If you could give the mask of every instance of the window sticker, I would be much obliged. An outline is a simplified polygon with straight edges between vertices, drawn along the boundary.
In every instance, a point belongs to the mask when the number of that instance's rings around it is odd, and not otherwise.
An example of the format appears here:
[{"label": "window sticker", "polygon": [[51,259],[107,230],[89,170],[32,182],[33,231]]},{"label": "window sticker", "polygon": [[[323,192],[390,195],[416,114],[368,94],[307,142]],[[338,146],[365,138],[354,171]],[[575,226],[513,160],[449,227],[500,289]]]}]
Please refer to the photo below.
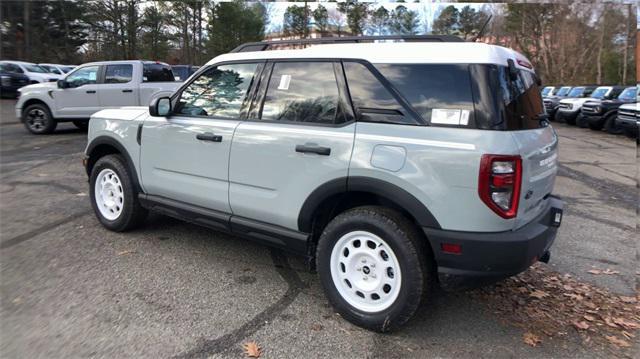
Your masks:
[{"label": "window sticker", "polygon": [[279,85],[277,89],[280,90],[288,90],[289,88],[291,77],[291,75],[285,75],[287,74],[283,75],[282,74]]},{"label": "window sticker", "polygon": [[468,125],[470,112],[469,110],[462,110],[460,120],[460,125]]},{"label": "window sticker", "polygon": [[[431,123],[435,124],[460,125],[461,110],[457,109],[432,109]],[[468,121],[468,114],[467,116],[467,123]]]},{"label": "window sticker", "polygon": [[90,81],[95,81],[97,78],[97,72],[89,72],[88,76]]}]

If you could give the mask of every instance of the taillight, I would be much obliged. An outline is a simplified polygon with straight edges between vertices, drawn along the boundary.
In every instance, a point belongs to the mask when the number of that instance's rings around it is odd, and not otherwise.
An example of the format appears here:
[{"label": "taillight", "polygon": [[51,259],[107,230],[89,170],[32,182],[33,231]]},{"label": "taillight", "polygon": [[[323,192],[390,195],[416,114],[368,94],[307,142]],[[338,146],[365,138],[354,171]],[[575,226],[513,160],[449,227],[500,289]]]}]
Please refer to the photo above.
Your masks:
[{"label": "taillight", "polygon": [[481,200],[491,209],[500,216],[507,219],[516,217],[517,213],[520,193],[522,173],[522,161],[520,156],[511,156],[484,154],[481,159],[479,175],[479,185],[478,189]]}]

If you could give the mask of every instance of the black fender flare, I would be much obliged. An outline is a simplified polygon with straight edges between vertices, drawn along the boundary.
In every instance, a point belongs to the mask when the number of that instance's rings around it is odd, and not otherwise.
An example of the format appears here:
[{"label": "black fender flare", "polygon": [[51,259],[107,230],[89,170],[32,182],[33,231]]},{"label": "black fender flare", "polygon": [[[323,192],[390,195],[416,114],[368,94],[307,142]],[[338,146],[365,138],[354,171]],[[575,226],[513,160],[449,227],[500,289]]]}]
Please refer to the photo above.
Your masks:
[{"label": "black fender flare", "polygon": [[139,180],[135,165],[129,154],[121,143],[112,137],[106,136],[98,136],[91,141],[87,147],[85,153],[87,161],[87,165],[85,169],[88,177],[91,175],[91,170],[97,159],[93,159],[92,156],[96,148],[102,145],[107,145],[116,149],[124,158],[128,169],[132,175],[131,177],[134,183],[135,189],[136,187],[141,194],[143,192]]},{"label": "black fender flare", "polygon": [[387,200],[402,208],[415,218],[419,226],[440,229],[442,228],[436,219],[424,204],[407,191],[396,185],[380,179],[357,176],[351,176],[336,179],[326,182],[315,189],[308,197],[305,201],[299,213],[298,220],[298,227],[301,232],[307,233],[311,232],[314,213],[324,200],[332,196],[343,193],[354,192],[361,192],[374,194]]}]

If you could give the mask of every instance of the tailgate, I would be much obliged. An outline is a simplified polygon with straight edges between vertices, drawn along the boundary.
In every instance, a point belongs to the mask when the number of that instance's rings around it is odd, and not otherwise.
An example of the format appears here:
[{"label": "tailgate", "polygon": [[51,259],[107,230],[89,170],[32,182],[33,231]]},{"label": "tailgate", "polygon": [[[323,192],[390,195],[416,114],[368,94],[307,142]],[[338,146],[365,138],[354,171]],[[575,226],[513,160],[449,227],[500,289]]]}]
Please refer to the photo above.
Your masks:
[{"label": "tailgate", "polygon": [[552,192],[558,167],[558,140],[555,131],[549,126],[544,128],[529,130],[513,131],[512,133],[521,155],[523,172],[520,199],[516,221],[515,228],[520,228],[535,218],[549,206],[549,196]]}]

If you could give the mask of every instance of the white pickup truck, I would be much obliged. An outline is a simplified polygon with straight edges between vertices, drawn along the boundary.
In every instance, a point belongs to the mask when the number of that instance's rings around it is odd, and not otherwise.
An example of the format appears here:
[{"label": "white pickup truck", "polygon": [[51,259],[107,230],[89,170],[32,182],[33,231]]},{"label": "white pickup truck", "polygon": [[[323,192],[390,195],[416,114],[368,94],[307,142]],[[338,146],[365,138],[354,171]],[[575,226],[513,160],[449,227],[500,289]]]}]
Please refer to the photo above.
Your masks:
[{"label": "white pickup truck", "polygon": [[58,122],[72,121],[76,126],[82,129],[87,127],[90,116],[99,110],[127,106],[147,106],[155,97],[170,96],[182,83],[176,82],[170,66],[162,62],[134,60],[136,61],[111,61],[87,63],[79,66],[58,81],[31,85],[21,88],[19,99],[16,105],[16,116],[21,119],[27,129],[33,134],[45,134],[54,131]]}]

